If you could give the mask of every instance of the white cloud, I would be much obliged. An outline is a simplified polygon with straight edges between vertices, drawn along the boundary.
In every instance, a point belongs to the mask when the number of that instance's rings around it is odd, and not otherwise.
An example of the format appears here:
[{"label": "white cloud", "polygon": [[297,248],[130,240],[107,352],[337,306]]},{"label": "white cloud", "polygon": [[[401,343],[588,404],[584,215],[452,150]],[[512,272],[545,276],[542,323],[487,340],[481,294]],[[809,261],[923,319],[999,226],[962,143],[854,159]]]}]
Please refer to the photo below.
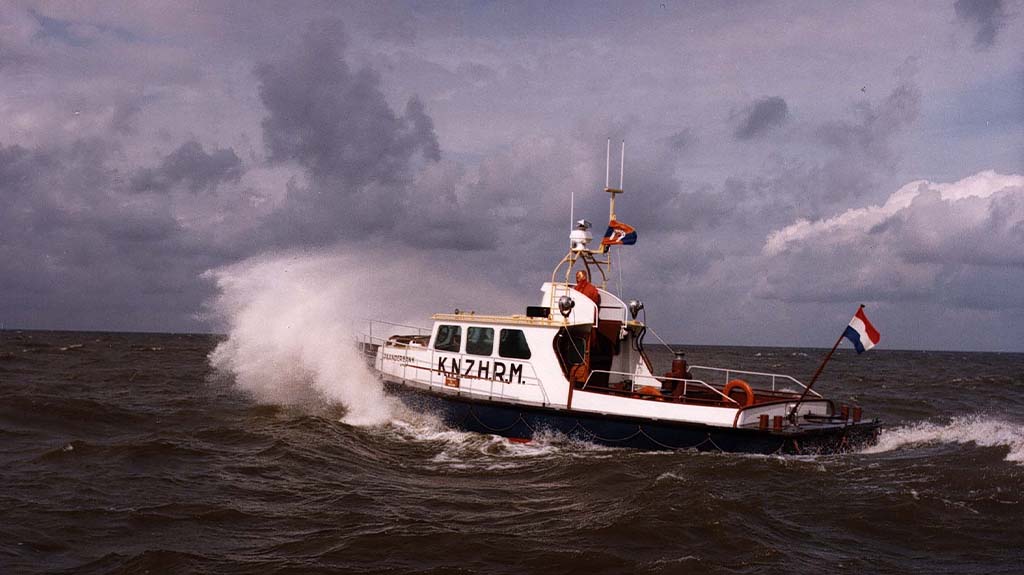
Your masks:
[{"label": "white cloud", "polygon": [[980,308],[1024,305],[1022,295],[1006,291],[1004,282],[1016,278],[1024,284],[1024,176],[985,171],[952,183],[935,183],[924,180],[912,182],[895,191],[884,204],[849,210],[831,218],[814,221],[801,220],[770,234],[763,248],[766,271],[758,293],[765,297],[796,301],[846,300],[893,301],[924,298]]},{"label": "white cloud", "polygon": [[[910,182],[892,194],[884,205],[849,210],[837,216],[816,222],[802,220],[770,234],[765,246],[765,254],[771,256],[782,254],[796,244],[802,242],[827,240],[836,241],[849,241],[849,237],[868,233],[871,229],[912,206],[914,200],[927,191],[938,192],[940,199],[947,202],[957,202],[971,198],[988,198],[1002,190],[1024,187],[1024,176],[998,174],[993,171],[984,171],[954,183],[934,183],[924,180]],[[977,206],[971,211],[977,214]]]}]

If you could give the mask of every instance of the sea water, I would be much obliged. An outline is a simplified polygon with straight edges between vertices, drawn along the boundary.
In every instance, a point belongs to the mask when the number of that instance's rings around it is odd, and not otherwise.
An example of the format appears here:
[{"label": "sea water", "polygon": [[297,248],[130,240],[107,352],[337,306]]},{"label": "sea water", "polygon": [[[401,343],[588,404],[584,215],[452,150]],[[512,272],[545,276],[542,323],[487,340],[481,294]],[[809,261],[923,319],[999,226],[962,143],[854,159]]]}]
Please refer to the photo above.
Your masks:
[{"label": "sea water", "polygon": [[[385,397],[329,329],[292,344],[286,327],[269,326],[278,344],[252,349],[242,320],[225,336],[0,331],[0,573],[797,573],[1021,573],[1024,540],[1024,354],[873,350],[862,355],[841,349],[815,388],[839,402],[863,406],[865,416],[885,420],[878,443],[849,455],[792,457],[611,449],[551,435],[526,444],[448,429],[429,414],[410,412]],[[689,363],[788,373],[806,381],[826,350],[685,346]],[[657,368],[668,370],[669,352],[650,347]]]}]

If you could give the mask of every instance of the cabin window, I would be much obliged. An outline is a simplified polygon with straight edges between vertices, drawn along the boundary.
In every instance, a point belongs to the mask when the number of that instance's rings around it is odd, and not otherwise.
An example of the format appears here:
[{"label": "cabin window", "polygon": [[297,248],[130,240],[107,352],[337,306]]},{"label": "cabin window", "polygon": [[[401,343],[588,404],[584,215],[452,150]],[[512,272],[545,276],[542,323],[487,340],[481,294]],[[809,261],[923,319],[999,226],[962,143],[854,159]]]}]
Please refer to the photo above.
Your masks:
[{"label": "cabin window", "polygon": [[467,336],[466,353],[476,355],[489,356],[493,353],[494,328],[472,327],[467,328]]},{"label": "cabin window", "polygon": [[459,352],[461,344],[461,326],[441,325],[438,329],[434,347],[438,350],[442,351]]},{"label": "cabin window", "polygon": [[557,339],[559,355],[568,366],[585,363],[588,341],[585,336],[581,336],[579,333],[573,334],[563,328]]},{"label": "cabin window", "polygon": [[500,357],[522,359],[530,359],[531,352],[524,333],[520,330],[508,329],[502,329],[500,333],[499,353]]}]

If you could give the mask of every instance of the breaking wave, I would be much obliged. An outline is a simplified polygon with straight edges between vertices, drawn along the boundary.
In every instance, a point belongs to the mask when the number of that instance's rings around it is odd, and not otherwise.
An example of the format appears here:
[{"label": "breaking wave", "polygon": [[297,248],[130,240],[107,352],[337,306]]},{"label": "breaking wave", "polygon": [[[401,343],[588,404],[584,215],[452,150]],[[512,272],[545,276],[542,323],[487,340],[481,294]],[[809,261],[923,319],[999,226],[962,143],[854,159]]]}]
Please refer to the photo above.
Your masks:
[{"label": "breaking wave", "polygon": [[433,414],[415,413],[403,408],[397,411],[386,432],[396,441],[431,446],[435,453],[431,462],[447,469],[476,469],[497,470],[521,468],[536,464],[537,460],[550,460],[562,458],[600,459],[621,452],[621,448],[607,447],[554,432],[542,431],[527,442],[516,442],[500,436],[463,431],[451,428]]},{"label": "breaking wave", "polygon": [[263,403],[305,406],[340,405],[347,411],[342,421],[354,425],[379,425],[394,419],[399,403],[384,396],[381,386],[353,344],[370,318],[416,324],[438,309],[494,304],[510,300],[510,295],[472,281],[451,281],[427,263],[398,260],[386,253],[363,250],[358,253],[300,252],[270,254],[206,272],[205,277],[214,280],[219,294],[207,305],[213,319],[222,324],[227,337],[209,356],[209,362],[218,372],[232,376],[236,385]]},{"label": "breaking wave", "polygon": [[974,444],[984,447],[1006,447],[1009,451],[1004,460],[1024,464],[1024,425],[1012,423],[975,414],[966,416],[955,417],[945,424],[923,422],[907,426],[883,430],[876,444],[865,449],[862,453],[880,453],[918,445],[942,443]]},{"label": "breaking wave", "polygon": [[386,400],[381,387],[353,344],[355,335],[351,307],[362,299],[357,291],[360,279],[345,273],[344,262],[336,259],[304,256],[275,256],[254,259],[207,273],[215,281],[220,293],[211,304],[212,311],[227,324],[227,338],[209,354],[210,364],[218,371],[233,375],[236,385],[264,403],[295,405],[314,405],[318,402],[343,405],[346,411],[343,421],[355,425],[383,424],[390,419],[392,403]]}]

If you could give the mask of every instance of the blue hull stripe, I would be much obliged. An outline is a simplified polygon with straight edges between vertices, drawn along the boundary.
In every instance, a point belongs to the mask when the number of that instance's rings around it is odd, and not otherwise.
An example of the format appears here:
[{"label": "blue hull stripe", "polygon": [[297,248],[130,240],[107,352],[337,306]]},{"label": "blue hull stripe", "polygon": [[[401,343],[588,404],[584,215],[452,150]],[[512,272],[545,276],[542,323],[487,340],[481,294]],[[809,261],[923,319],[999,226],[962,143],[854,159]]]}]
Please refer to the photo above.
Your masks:
[{"label": "blue hull stripe", "polygon": [[527,439],[541,431],[554,431],[572,438],[615,447],[625,447],[649,450],[682,449],[769,454],[782,453],[831,453],[850,450],[853,442],[874,437],[878,425],[867,422],[854,426],[810,430],[794,433],[777,433],[752,429],[723,428],[696,424],[642,421],[625,417],[599,416],[549,408],[516,405],[435,394],[427,391],[399,384],[389,383],[385,386],[414,410],[433,412],[442,417],[448,425],[472,432]]}]

